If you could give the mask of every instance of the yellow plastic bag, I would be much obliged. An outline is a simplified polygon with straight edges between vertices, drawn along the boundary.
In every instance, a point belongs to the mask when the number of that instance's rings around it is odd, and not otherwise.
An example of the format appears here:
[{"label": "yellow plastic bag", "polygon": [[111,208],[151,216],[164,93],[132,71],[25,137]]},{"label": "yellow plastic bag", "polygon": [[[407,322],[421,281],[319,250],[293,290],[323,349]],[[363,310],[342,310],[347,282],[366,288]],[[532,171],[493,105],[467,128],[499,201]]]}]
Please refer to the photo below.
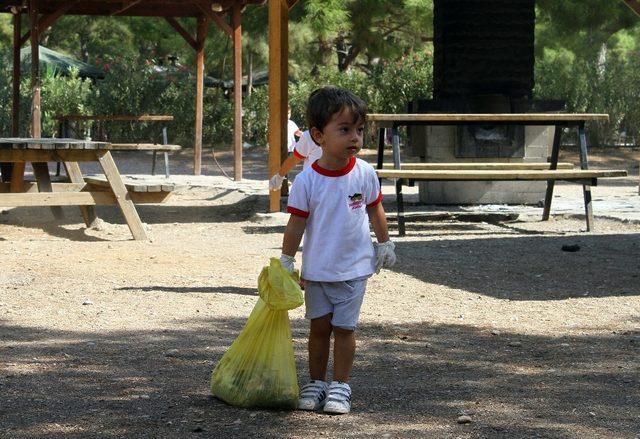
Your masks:
[{"label": "yellow plastic bag", "polygon": [[241,332],[213,370],[211,378],[211,389],[213,395],[234,406],[296,409],[299,393],[290,325],[287,310],[295,308],[303,304],[303,295],[299,285],[299,275],[297,271],[292,275],[285,270],[277,258],[270,258],[270,265],[261,271],[258,282],[260,297]]}]

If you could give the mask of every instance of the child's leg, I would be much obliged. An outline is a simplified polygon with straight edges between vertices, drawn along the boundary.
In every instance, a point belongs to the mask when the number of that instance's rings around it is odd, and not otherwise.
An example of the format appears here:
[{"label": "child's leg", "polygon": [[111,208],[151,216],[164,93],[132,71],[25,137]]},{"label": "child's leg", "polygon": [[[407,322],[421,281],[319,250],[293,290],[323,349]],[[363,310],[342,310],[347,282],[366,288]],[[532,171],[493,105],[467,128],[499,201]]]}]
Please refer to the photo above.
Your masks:
[{"label": "child's leg", "polygon": [[311,319],[310,328],[310,332],[308,344],[309,360],[309,371],[311,380],[319,380],[326,381],[327,367],[330,349],[330,339],[333,328],[331,324],[331,320],[332,314],[328,314],[319,318]]},{"label": "child's leg", "polygon": [[336,327],[333,328],[334,336],[334,376],[333,378],[335,381],[348,382],[350,378],[350,373],[353,365],[355,350],[355,331]]}]

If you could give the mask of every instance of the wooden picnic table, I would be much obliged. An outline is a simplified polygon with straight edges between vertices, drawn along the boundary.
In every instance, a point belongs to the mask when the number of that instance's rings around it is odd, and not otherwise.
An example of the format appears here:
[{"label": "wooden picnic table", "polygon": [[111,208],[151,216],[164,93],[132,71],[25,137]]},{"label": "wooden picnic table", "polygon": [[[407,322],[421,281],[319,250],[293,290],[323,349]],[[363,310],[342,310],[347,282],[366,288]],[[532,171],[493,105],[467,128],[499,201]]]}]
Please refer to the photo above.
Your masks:
[{"label": "wooden picnic table", "polygon": [[[59,115],[55,117],[59,124],[58,135],[64,137],[80,136],[81,129],[76,125],[94,122],[97,124],[96,135],[96,140],[105,141],[110,141],[110,150],[133,151],[150,151],[153,153],[152,160],[151,175],[155,175],[157,156],[157,152],[162,152],[164,157],[165,175],[168,179],[170,175],[169,166],[169,152],[179,151],[182,146],[175,144],[169,144],[168,139],[168,135],[167,122],[174,121],[174,116],[170,115],[80,115],[73,114],[69,115]],[[138,123],[153,122],[161,122],[162,139],[162,143],[152,142],[137,142],[129,143],[115,142],[108,138],[105,129],[105,122],[134,122]],[[57,173],[59,176],[59,168]]]},{"label": "wooden picnic table", "polygon": [[[31,162],[34,169],[37,184],[24,182],[23,178],[12,178],[11,183],[0,183],[0,206],[8,207],[21,206],[52,206],[53,214],[58,218],[64,217],[59,206],[74,205],[79,206],[86,225],[91,226],[97,218],[93,206],[117,204],[135,240],[146,240],[147,236],[134,204],[111,155],[109,143],[62,138],[0,138],[0,162],[22,163]],[[99,162],[109,186],[100,190],[95,190],[85,182],[78,162]],[[64,164],[70,181],[66,183],[51,183],[47,162],[60,162]]]},{"label": "wooden picnic table", "polygon": [[[405,234],[402,194],[402,185],[405,180],[442,181],[478,180],[487,181],[514,180],[546,180],[547,184],[542,219],[548,221],[555,180],[566,180],[582,184],[584,199],[587,231],[592,230],[593,220],[591,193],[591,185],[597,184],[597,178],[626,176],[626,172],[618,170],[604,171],[589,171],[585,127],[586,121],[609,121],[609,114],[573,113],[488,113],[482,114],[429,113],[425,114],[367,114],[367,122],[375,124],[379,129],[378,140],[377,171],[380,178],[396,178],[399,230],[401,235]],[[508,167],[498,170],[479,167],[475,169],[463,170],[459,169],[447,170],[447,163],[440,169],[402,170],[401,165],[398,127],[413,125],[431,126],[454,125],[522,125],[555,126],[555,130],[551,155],[548,169],[533,170],[535,169],[521,170],[515,163],[510,173]],[[558,168],[558,160],[562,133],[564,127],[576,127],[578,131],[580,160],[580,169],[569,172]],[[384,169],[384,130],[391,127],[392,137],[393,170]]]}]

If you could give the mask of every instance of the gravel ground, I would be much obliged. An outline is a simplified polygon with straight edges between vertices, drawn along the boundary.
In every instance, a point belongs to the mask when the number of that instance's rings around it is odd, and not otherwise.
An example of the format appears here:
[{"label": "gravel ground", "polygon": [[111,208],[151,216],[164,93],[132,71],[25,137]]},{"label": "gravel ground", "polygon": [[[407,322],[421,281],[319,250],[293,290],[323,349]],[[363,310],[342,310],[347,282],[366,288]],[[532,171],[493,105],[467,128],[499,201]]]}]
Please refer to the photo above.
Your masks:
[{"label": "gravel ground", "polygon": [[[46,208],[0,209],[0,438],[182,438],[186,437],[485,438],[640,438],[640,278],[640,224],[596,216],[597,232],[584,234],[584,220],[567,214],[543,223],[529,215],[503,217],[489,214],[462,216],[427,215],[408,225],[408,236],[396,239],[399,265],[371,278],[361,317],[353,379],[353,411],[343,417],[314,413],[237,409],[210,397],[209,372],[238,334],[256,301],[257,276],[270,257],[278,255],[287,216],[266,213],[264,150],[246,153],[247,181],[237,184],[218,176],[199,177],[164,204],[138,206],[152,241],[134,242],[115,207],[97,209],[103,224],[91,230],[85,229],[75,208],[65,208],[68,220],[55,222]],[[300,382],[307,379],[305,356],[307,327],[301,307],[290,312]],[[123,155],[115,159],[126,173],[146,173],[150,160]],[[189,172],[189,154],[180,152],[172,161],[175,173]],[[627,191],[635,182],[629,179],[619,185],[603,186],[599,196]],[[619,161],[637,175],[637,154]],[[624,151],[595,163],[606,165],[628,152]],[[218,154],[223,167],[229,170],[230,154]],[[215,165],[206,161],[205,174],[216,174]],[[563,244],[580,246],[576,252],[562,251]],[[393,208],[392,196],[384,207]]]}]

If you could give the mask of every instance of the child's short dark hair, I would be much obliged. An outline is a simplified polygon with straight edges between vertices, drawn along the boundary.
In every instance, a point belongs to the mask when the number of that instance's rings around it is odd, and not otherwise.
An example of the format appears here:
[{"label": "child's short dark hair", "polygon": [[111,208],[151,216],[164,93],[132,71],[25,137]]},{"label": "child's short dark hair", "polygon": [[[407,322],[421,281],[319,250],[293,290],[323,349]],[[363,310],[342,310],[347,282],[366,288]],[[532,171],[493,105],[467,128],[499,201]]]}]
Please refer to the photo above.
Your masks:
[{"label": "child's short dark hair", "polygon": [[364,101],[350,91],[345,89],[333,86],[326,86],[313,91],[310,95],[308,100],[306,113],[307,117],[307,122],[309,129],[315,127],[321,131],[329,122],[334,114],[341,112],[344,109],[349,109],[353,115],[354,119],[354,123],[361,120],[364,122],[367,112],[367,108]]}]

